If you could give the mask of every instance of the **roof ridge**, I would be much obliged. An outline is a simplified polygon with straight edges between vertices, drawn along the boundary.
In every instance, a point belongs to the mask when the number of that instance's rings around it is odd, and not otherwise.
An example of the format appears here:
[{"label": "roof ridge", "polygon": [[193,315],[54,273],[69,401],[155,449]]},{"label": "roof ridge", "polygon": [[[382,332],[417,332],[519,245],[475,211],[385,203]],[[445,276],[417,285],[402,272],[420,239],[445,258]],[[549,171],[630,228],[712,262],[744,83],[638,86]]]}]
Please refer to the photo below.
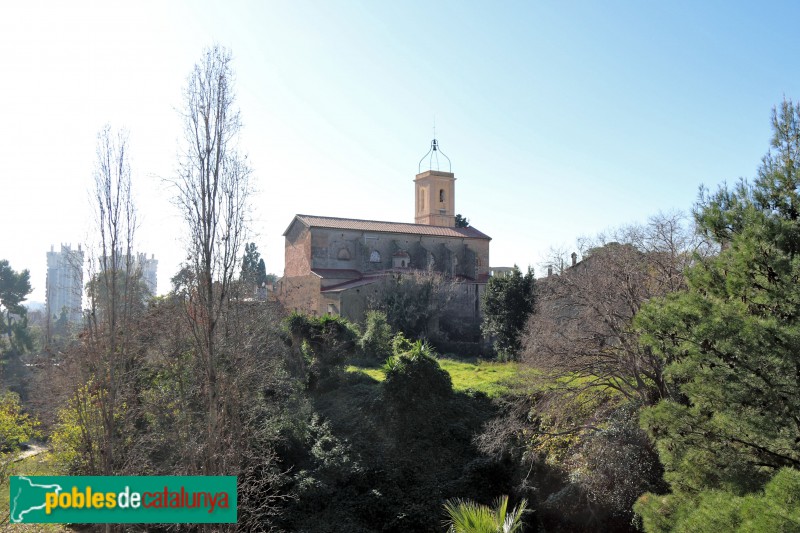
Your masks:
[{"label": "roof ridge", "polygon": [[483,239],[492,240],[489,236],[471,226],[466,227],[442,226],[423,224],[337,217],[314,215],[296,214],[292,222],[284,233],[285,236],[297,219],[308,227],[331,228],[390,233],[412,233],[422,235]]},{"label": "roof ridge", "polygon": [[[296,217],[303,217],[320,218],[334,220],[340,220],[358,222],[369,222],[389,224],[398,224],[412,226],[435,227],[453,229],[467,229],[465,228],[457,228],[449,226],[445,226],[426,224],[421,224],[405,222],[400,222],[380,220],[343,217],[336,217],[320,215],[313,215],[297,214]],[[474,228],[468,227],[474,229]]]}]

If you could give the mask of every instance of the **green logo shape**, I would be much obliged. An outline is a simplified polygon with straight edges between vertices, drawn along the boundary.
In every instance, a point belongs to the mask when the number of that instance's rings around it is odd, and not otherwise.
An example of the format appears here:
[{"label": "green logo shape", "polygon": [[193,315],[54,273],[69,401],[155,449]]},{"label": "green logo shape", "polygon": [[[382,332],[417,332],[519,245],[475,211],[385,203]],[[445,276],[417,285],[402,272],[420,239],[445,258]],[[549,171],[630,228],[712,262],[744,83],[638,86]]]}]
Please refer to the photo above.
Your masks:
[{"label": "green logo shape", "polygon": [[10,481],[9,511],[11,523],[237,523],[237,478],[233,476],[11,476]]}]

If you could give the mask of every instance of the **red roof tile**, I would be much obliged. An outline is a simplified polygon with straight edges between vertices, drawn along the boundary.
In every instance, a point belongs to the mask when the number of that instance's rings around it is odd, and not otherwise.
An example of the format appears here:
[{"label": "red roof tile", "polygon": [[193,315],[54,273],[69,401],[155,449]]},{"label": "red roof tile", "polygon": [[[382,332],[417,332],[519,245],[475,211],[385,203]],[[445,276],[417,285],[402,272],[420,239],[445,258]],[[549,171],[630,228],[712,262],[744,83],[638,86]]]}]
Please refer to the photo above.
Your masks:
[{"label": "red roof tile", "polygon": [[284,237],[297,219],[308,227],[312,227],[353,230],[386,233],[406,233],[418,235],[464,238],[485,239],[490,240],[491,238],[473,227],[461,228],[417,224],[365,220],[307,215],[298,214],[283,234]]}]

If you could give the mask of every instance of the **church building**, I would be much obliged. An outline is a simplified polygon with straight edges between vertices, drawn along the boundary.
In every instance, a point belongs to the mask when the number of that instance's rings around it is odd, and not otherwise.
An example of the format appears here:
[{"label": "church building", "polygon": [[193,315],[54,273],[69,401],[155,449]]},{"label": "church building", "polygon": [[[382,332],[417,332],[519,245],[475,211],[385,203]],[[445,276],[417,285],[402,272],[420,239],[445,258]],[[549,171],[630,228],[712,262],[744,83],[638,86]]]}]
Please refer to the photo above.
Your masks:
[{"label": "church building", "polygon": [[354,321],[362,322],[371,296],[378,290],[375,284],[387,276],[418,272],[435,272],[455,280],[458,294],[448,309],[454,316],[475,322],[480,319],[480,299],[489,277],[489,253],[490,237],[472,227],[456,227],[455,208],[455,177],[453,173],[438,170],[438,154],[442,154],[434,138],[430,150],[423,159],[437,157],[437,170],[420,171],[414,181],[415,223],[393,222],[297,214],[285,231],[285,274],[279,284],[277,296],[287,310],[296,310],[318,315],[329,313],[343,316]]}]

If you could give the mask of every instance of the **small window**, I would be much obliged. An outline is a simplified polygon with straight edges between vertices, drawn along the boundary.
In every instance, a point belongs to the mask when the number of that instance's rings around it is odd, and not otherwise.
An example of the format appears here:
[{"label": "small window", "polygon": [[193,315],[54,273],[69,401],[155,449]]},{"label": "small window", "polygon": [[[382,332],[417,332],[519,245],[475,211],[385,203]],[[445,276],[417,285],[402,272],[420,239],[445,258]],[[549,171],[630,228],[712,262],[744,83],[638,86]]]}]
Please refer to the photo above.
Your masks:
[{"label": "small window", "polygon": [[371,263],[380,263],[381,261],[381,257],[380,253],[376,250],[375,250],[371,252],[370,259],[369,259]]},{"label": "small window", "polygon": [[440,202],[444,202],[445,200],[445,194],[443,189],[440,189],[439,194],[439,200]]}]

